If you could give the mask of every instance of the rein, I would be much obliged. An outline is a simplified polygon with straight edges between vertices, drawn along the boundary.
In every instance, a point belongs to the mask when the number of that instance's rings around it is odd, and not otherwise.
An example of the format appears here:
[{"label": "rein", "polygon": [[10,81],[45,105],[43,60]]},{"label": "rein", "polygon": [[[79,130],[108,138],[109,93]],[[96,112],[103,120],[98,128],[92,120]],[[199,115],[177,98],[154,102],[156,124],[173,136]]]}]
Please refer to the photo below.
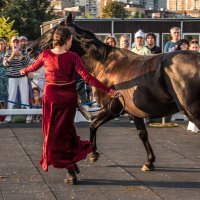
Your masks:
[{"label": "rein", "polygon": [[[90,112],[95,112],[100,111],[106,108],[107,106],[108,110],[112,116],[116,117],[121,115],[125,110],[125,100],[123,95],[119,93],[115,95],[116,96],[111,97],[111,99],[101,108],[97,110],[93,111],[87,111]],[[112,106],[115,99],[116,98],[120,98],[120,97],[122,98],[123,106],[119,113],[116,113],[112,112]]]}]

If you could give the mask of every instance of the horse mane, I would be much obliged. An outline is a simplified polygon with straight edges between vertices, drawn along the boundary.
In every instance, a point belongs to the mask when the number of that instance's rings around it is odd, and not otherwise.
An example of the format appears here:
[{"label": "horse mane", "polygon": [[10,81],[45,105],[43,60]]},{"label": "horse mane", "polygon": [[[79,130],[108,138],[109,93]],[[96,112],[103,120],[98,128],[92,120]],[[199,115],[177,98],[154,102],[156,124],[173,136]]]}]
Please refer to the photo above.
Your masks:
[{"label": "horse mane", "polygon": [[119,48],[108,45],[104,43],[100,40],[97,38],[95,34],[87,30],[81,28],[74,24],[73,25],[74,29],[75,27],[76,33],[74,36],[75,38],[82,47],[85,52],[87,52],[87,54],[91,56],[95,59],[103,63],[104,63],[108,56],[110,52],[119,49]]}]

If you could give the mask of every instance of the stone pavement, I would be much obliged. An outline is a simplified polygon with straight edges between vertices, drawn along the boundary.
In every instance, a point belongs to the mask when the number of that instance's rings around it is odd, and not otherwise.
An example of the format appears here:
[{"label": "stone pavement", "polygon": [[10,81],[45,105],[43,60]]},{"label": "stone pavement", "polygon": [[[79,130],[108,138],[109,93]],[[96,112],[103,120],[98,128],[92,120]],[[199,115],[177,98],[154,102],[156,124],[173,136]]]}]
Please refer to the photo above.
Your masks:
[{"label": "stone pavement", "polygon": [[[42,171],[39,163],[42,147],[42,135],[41,124],[0,124],[0,200],[41,200],[45,199],[52,200],[120,200],[159,200],[163,199],[174,200],[200,200],[200,134],[196,134],[186,131],[186,123],[181,122],[177,128],[156,128],[148,127],[150,141],[154,150],[157,159],[155,164],[156,170],[152,172],[144,172],[140,171],[140,167],[146,162],[146,154],[142,144],[138,137],[134,126],[125,121],[121,120],[119,121],[113,121],[100,128],[97,135],[98,148],[101,153],[100,159],[96,163],[91,164],[86,160],[80,162],[79,164],[81,171],[79,178],[79,185],[73,186],[67,185],[63,182],[66,172],[64,169],[55,169],[50,166],[48,174]],[[83,138],[89,138],[89,132],[88,123],[76,123],[78,134]]]}]

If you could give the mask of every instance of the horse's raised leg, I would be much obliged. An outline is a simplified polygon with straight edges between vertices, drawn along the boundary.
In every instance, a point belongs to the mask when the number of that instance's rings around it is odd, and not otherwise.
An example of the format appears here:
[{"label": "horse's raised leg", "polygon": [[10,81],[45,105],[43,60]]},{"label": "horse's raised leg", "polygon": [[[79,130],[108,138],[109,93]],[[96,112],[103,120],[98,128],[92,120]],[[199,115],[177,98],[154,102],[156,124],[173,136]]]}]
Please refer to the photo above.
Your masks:
[{"label": "horse's raised leg", "polygon": [[135,125],[139,135],[139,137],[142,141],[144,145],[145,149],[147,153],[147,163],[144,164],[141,169],[143,171],[150,171],[154,170],[154,166],[153,164],[155,161],[155,156],[148,139],[148,133],[145,126],[144,119],[142,118],[134,117],[134,119]]},{"label": "horse's raised leg", "polygon": [[96,134],[98,127],[110,120],[114,118],[114,116],[113,116],[109,113],[107,109],[103,109],[103,111],[102,109],[96,117],[95,115],[95,117],[90,124],[90,140],[93,144],[94,145],[92,154],[91,154],[90,158],[90,162],[93,162],[91,163],[96,162],[100,155],[98,151],[97,153],[96,135]]}]

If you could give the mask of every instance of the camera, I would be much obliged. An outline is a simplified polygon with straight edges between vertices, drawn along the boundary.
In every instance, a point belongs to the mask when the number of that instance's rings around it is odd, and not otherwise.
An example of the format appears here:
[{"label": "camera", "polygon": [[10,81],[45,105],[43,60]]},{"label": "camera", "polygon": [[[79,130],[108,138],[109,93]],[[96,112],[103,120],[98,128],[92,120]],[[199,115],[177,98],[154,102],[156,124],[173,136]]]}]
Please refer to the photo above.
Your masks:
[{"label": "camera", "polygon": [[19,47],[18,46],[14,46],[14,50],[19,50]]}]

